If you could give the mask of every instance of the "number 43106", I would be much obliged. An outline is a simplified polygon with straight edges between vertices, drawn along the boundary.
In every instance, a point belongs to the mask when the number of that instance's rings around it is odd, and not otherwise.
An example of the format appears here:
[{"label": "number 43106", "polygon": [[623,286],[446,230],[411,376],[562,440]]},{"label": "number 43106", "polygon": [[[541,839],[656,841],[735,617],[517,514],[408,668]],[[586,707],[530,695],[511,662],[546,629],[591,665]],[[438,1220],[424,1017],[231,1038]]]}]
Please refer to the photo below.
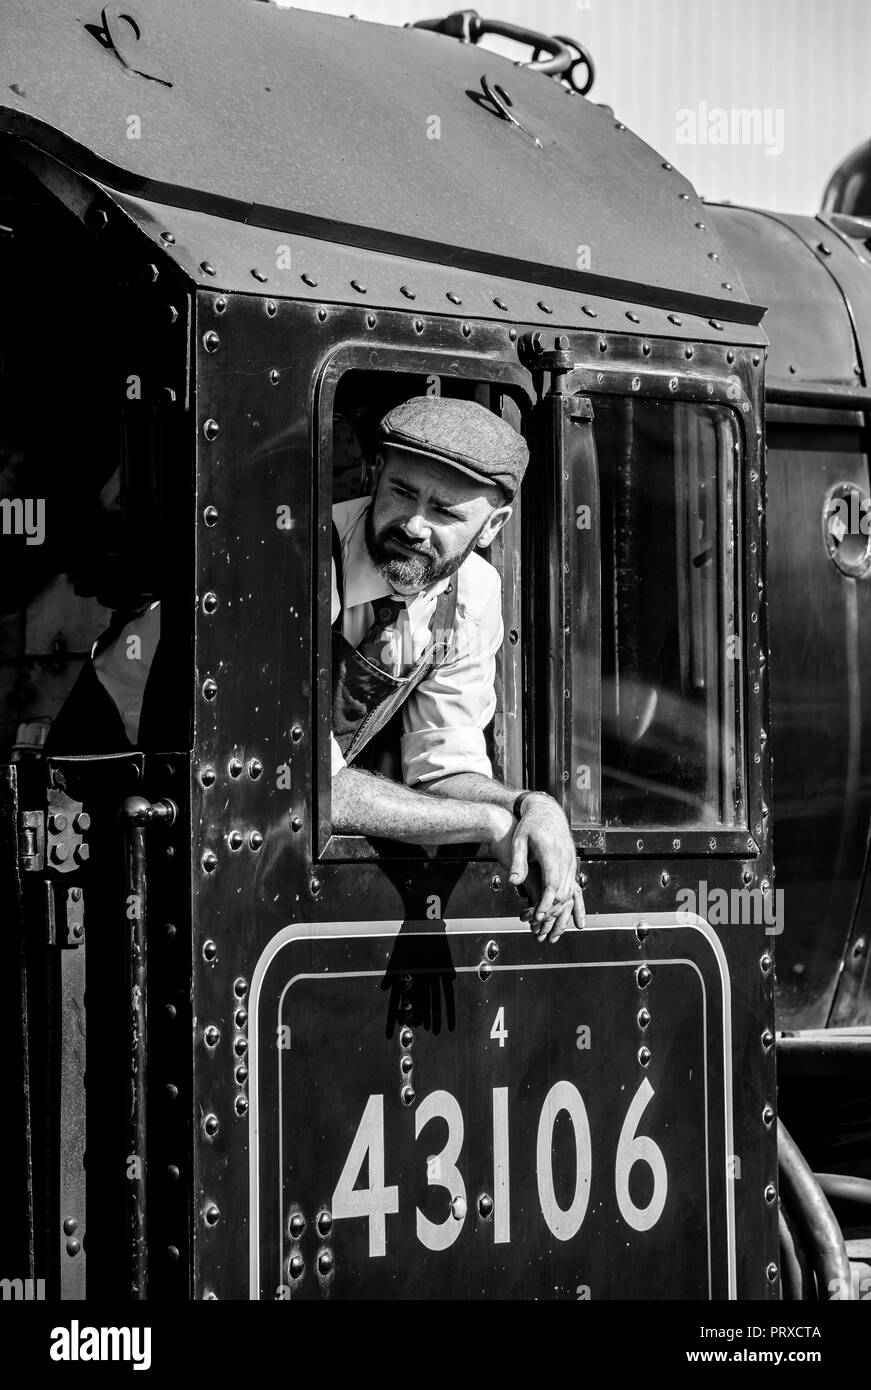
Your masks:
[{"label": "number 43106", "polygon": [[[569,1241],[580,1230],[588,1205],[592,1172],[592,1139],[582,1094],[570,1081],[559,1081],[549,1090],[539,1117],[536,1150],[536,1173],[539,1202],[544,1220],[556,1240]],[[378,1093],[369,1097],[332,1198],[333,1219],[363,1218],[368,1220],[370,1258],[386,1255],[386,1217],[399,1212],[399,1188],[385,1183],[384,1096]],[[615,1185],[618,1208],[625,1222],[636,1231],[649,1231],[659,1220],[667,1200],[668,1178],[664,1155],[652,1138],[637,1134],[638,1124],[655,1091],[646,1077],[631,1101],[621,1129],[615,1159]],[[446,1090],[436,1090],[424,1098],[415,1110],[415,1139],[437,1116],[447,1122],[448,1136],[443,1150],[427,1162],[427,1185],[447,1189],[447,1214],[443,1222],[434,1222],[416,1208],[416,1228],[418,1240],[431,1251],[442,1251],[455,1243],[463,1228],[467,1210],[465,1182],[457,1166],[464,1138],[464,1120],[458,1100]],[[494,1243],[510,1242],[510,1167],[508,1117],[508,1088],[500,1087],[492,1091],[493,1154],[494,1158],[492,1210]],[[575,1191],[570,1205],[563,1209],[556,1200],[552,1160],[554,1122],[563,1110],[571,1117],[575,1146]],[[652,1190],[647,1206],[639,1207],[629,1194],[629,1174],[636,1163],[646,1164],[652,1176]],[[368,1169],[368,1185],[357,1187],[365,1163]]]}]

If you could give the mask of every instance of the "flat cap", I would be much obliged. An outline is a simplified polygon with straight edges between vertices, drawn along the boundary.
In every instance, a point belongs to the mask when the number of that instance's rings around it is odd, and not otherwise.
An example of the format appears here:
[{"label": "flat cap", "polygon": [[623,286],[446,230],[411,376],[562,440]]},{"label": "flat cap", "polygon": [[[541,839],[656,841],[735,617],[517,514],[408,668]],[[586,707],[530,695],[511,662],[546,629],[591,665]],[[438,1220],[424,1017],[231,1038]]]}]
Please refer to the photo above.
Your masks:
[{"label": "flat cap", "polygon": [[379,440],[408,452],[438,459],[489,486],[498,485],[511,499],[518,490],[529,460],[529,452],[524,439],[508,422],[476,402],[438,396],[419,396],[390,409],[379,425]]}]

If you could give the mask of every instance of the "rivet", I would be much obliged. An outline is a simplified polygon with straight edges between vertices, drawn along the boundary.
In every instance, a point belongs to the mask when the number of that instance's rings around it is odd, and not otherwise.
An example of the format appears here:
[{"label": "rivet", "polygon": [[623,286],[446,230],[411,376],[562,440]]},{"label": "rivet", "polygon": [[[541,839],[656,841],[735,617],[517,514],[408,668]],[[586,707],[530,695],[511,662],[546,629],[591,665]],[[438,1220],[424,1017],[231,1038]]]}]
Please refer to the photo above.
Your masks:
[{"label": "rivet", "polygon": [[366,317],[367,328],[373,329],[376,325],[376,316],[370,312]]},{"label": "rivet", "polygon": [[177,1016],[177,1012],[176,1008],[173,1004],[169,1003],[165,1005],[165,1014],[172,1022]]},{"label": "rivet", "polygon": [[317,287],[319,281],[310,274],[306,272],[301,274],[301,279],[308,287]]},{"label": "rivet", "polygon": [[203,423],[203,434],[207,441],[211,442],[215,440],[220,433],[220,426],[216,420],[209,418]]},{"label": "rivet", "polygon": [[599,312],[591,306],[584,303],[581,307],[584,314],[589,317],[597,317]]},{"label": "rivet", "polygon": [[165,1093],[168,1099],[175,1100],[178,1098],[178,1087],[171,1083],[165,1085]]},{"label": "rivet", "polygon": [[213,330],[209,330],[203,336],[203,345],[206,351],[210,353],[215,353],[218,349],[220,345],[220,339],[218,334]]},{"label": "rivet", "polygon": [[295,1212],[291,1217],[289,1223],[289,1233],[293,1239],[298,1240],[304,1232],[306,1225],[305,1218],[301,1212]]},{"label": "rivet", "polygon": [[687,359],[692,359],[694,354],[694,350],[691,346],[687,345],[684,350],[684,354]]},{"label": "rivet", "polygon": [[248,1039],[244,1034],[240,1033],[235,1036],[233,1046],[235,1054],[240,1057],[244,1055],[248,1048]]},{"label": "rivet", "polygon": [[244,841],[244,837],[238,829],[234,829],[229,832],[227,836],[227,841],[229,848],[233,851],[237,851],[241,848]]},{"label": "rivet", "polygon": [[452,292],[447,292],[446,297],[450,302],[456,305],[462,304],[462,300],[456,293]]},{"label": "rivet", "polygon": [[588,882],[588,878],[587,874],[583,872],[579,872],[577,876],[577,880],[582,888],[586,886]]},{"label": "rivet", "polygon": [[402,1048],[407,1050],[413,1045],[414,1037],[413,1030],[405,1026],[400,1032],[399,1040]]},{"label": "rivet", "polygon": [[403,1105],[408,1106],[412,1105],[415,1099],[415,1093],[413,1088],[411,1085],[407,1085],[402,1088],[400,1099]]},{"label": "rivet", "polygon": [[678,195],[680,200],[689,201],[689,194],[683,192]]},{"label": "rivet", "polygon": [[454,1196],[451,1201],[451,1214],[453,1218],[458,1221],[462,1221],[465,1217],[467,1213],[467,1201],[461,1196]]},{"label": "rivet", "polygon": [[733,285],[729,282],[721,282],[721,288],[727,291],[732,291]]},{"label": "rivet", "polygon": [[642,355],[649,356],[651,352],[651,346],[649,342],[646,341],[642,343]]},{"label": "rivet", "polygon": [[552,314],[553,308],[543,301],[538,301],[537,307],[543,312],[548,314]]},{"label": "rivet", "polygon": [[171,1245],[167,1247],[167,1256],[170,1260],[177,1261],[180,1257],[178,1246]]},{"label": "rivet", "polygon": [[230,760],[228,764],[228,769],[229,775],[233,778],[238,778],[241,774],[243,770],[243,766],[240,759],[234,756]]},{"label": "rivet", "polygon": [[774,1036],[770,1029],[763,1030],[761,1037],[761,1043],[764,1051],[769,1051],[774,1042]]},{"label": "rivet", "polygon": [[298,725],[294,725],[291,729],[291,737],[293,742],[299,742],[303,736],[303,731],[302,727]]},{"label": "rivet", "polygon": [[770,1262],[766,1268],[766,1275],[769,1282],[775,1282],[778,1277],[778,1267],[775,1262]]},{"label": "rivet", "polygon": [[649,984],[653,975],[648,966],[643,965],[636,970],[635,975],[637,986],[641,989],[646,988]]},{"label": "rivet", "polygon": [[207,939],[204,943],[202,949],[202,954],[205,961],[211,963],[217,959],[218,953],[218,948],[216,942],[211,939]]},{"label": "rivet", "polygon": [[316,877],[312,877],[309,885],[312,896],[316,896],[320,893],[321,887],[320,880]]},{"label": "rivet", "polygon": [[710,319],[709,322],[710,326],[719,331],[723,331],[723,324],[715,319]]},{"label": "rivet", "polygon": [[319,307],[317,311],[317,317],[320,322],[324,322],[327,317],[327,312],[325,308]]},{"label": "rivet", "polygon": [[478,1210],[482,1219],[486,1220],[491,1216],[494,1206],[493,1200],[488,1194],[484,1193],[479,1197],[478,1204]]},{"label": "rivet", "polygon": [[71,1238],[66,1243],[66,1250],[69,1256],[74,1256],[79,1253],[81,1246],[79,1240],[76,1238]]},{"label": "rivet", "polygon": [[695,227],[700,230],[706,230],[705,224],[701,222],[696,222]]},{"label": "rivet", "polygon": [[410,300],[416,299],[416,293],[411,290],[407,285],[400,286],[400,291],[403,296]]},{"label": "rivet", "polygon": [[644,846],[644,841],[640,838],[636,840],[636,847],[638,850],[642,850]]},{"label": "rivet", "polygon": [[291,820],[291,827],[294,832],[299,832],[302,827],[302,821],[300,817],[294,816]]},{"label": "rivet", "polygon": [[708,258],[715,262],[718,262],[720,258],[717,252],[708,252]]},{"label": "rivet", "polygon": [[175,236],[167,231],[162,231],[160,234],[161,239],[165,244],[170,245],[175,244]]},{"label": "rivet", "polygon": [[510,341],[515,342],[518,336],[518,332],[517,329],[512,327],[509,330],[508,336]]},{"label": "rivet", "polygon": [[217,866],[217,859],[215,854],[211,851],[206,851],[201,858],[202,867],[206,873],[213,873]]},{"label": "rivet", "polygon": [[174,923],[170,922],[165,924],[165,929],[167,936],[171,939],[175,938],[177,933],[177,929]]},{"label": "rivet", "polygon": [[598,342],[598,348],[600,352],[606,352],[608,348],[607,340],[601,338]]},{"label": "rivet", "polygon": [[652,1054],[649,1048],[643,1046],[638,1049],[637,1057],[639,1064],[643,1067],[647,1067],[652,1059]]},{"label": "rivet", "polygon": [[759,366],[761,359],[760,355],[756,354],[752,357],[752,362],[754,366]]},{"label": "rivet", "polygon": [[777,1193],[774,1184],[769,1183],[764,1190],[764,1197],[765,1201],[768,1205],[772,1205],[776,1201]]},{"label": "rivet", "polygon": [[400,1059],[400,1069],[403,1076],[409,1075],[413,1066],[413,1060],[411,1056],[407,1054],[403,1054]]},{"label": "rivet", "polygon": [[253,780],[257,780],[262,774],[263,770],[263,766],[259,759],[253,758],[248,762],[248,775]]},{"label": "rivet", "polygon": [[753,880],[753,873],[751,869],[745,868],[742,873],[742,881],[745,886],[750,884]]},{"label": "rivet", "polygon": [[649,933],[650,928],[648,923],[642,919],[637,922],[635,928],[635,935],[639,943],[643,943],[646,939]]},{"label": "rivet", "polygon": [[478,976],[483,981],[489,978],[492,973],[492,968],[488,961],[481,961],[478,968]]},{"label": "rivet", "polygon": [[672,842],[672,848],[675,850],[679,850],[681,846],[681,842],[680,838],[674,838]]},{"label": "rivet", "polygon": [[322,1251],[318,1257],[318,1271],[323,1276],[328,1275],[332,1269],[333,1265],[333,1255],[328,1251]]},{"label": "rivet", "polygon": [[213,527],[216,523],[218,519],[218,511],[214,506],[210,505],[204,509],[203,516],[205,524],[209,527]]},{"label": "rivet", "polygon": [[234,1075],[235,1080],[238,1085],[243,1086],[247,1083],[249,1073],[247,1068],[244,1064],[240,1064],[235,1070]]},{"label": "rivet", "polygon": [[205,1116],[203,1123],[203,1127],[206,1134],[210,1137],[214,1137],[218,1132],[220,1127],[218,1118],[215,1114],[211,1113]]},{"label": "rivet", "polygon": [[666,870],[661,874],[660,881],[662,886],[667,887],[671,880],[671,876]]},{"label": "rivet", "polygon": [[[734,363],[735,357],[734,351],[730,350],[726,352],[726,360],[728,364]],[[736,390],[736,396],[738,393],[736,388]]]},{"label": "rivet", "polygon": [[672,171],[673,167],[669,162],[663,161],[661,166],[664,170],[668,171]]},{"label": "rivet", "polygon": [[318,1231],[321,1236],[327,1236],[332,1228],[333,1221],[332,1214],[327,1210],[322,1210],[318,1215],[316,1222]]},{"label": "rivet", "polygon": [[256,852],[259,851],[263,844],[263,834],[256,830],[252,830],[249,835],[249,845],[252,851]]},{"label": "rivet", "polygon": [[78,1223],[76,1219],[72,1217],[67,1217],[63,1223],[63,1229],[65,1234],[69,1236],[74,1235],[78,1228]]},{"label": "rivet", "polygon": [[252,268],[250,273],[258,282],[265,283],[268,278],[264,273],[257,268]]},{"label": "rivet", "polygon": [[675,314],[670,314],[667,316],[669,322],[676,326],[682,326],[682,320]]},{"label": "rivet", "polygon": [[638,1025],[642,1030],[647,1028],[649,1026],[651,1019],[651,1015],[648,1009],[646,1007],[639,1009],[637,1016],[637,1021]]},{"label": "rivet", "polygon": [[288,1263],[289,1272],[292,1279],[297,1279],[302,1275],[304,1268],[304,1262],[302,1256],[298,1253],[291,1256]]},{"label": "rivet", "polygon": [[247,1111],[249,1103],[247,1098],[248,1097],[241,1093],[236,1098],[234,1104],[234,1108],[237,1115],[240,1116],[244,1115]]},{"label": "rivet", "polygon": [[636,324],[640,323],[640,316],[632,311],[626,311],[626,318],[633,323]]},{"label": "rivet", "polygon": [[775,1113],[772,1106],[770,1104],[766,1104],[763,1108],[762,1115],[763,1122],[766,1127],[770,1127],[775,1117]]},{"label": "rivet", "polygon": [[500,891],[502,886],[502,878],[498,875],[494,875],[491,881],[491,887],[494,892]]},{"label": "rivet", "polygon": [[351,287],[357,292],[361,294],[365,294],[368,292],[366,287],[365,287],[356,279],[352,279],[350,282]]},{"label": "rivet", "polygon": [[208,1047],[212,1048],[216,1046],[220,1040],[220,1030],[215,1024],[209,1024],[204,1030],[203,1037],[205,1042]]},{"label": "rivet", "polygon": [[495,961],[499,955],[499,944],[494,940],[489,940],[485,946],[485,955],[488,960]]},{"label": "rivet", "polygon": [[507,303],[503,300],[499,298],[493,298],[493,305],[503,311],[507,311],[508,307]]},{"label": "rivet", "polygon": [[216,313],[221,314],[226,311],[227,301],[225,297],[220,296],[214,300],[214,308]]},{"label": "rivet", "polygon": [[234,994],[240,998],[246,994],[248,989],[248,981],[243,977],[238,977],[234,982]]},{"label": "rivet", "polygon": [[280,373],[275,369],[271,369],[269,375],[269,382],[274,386],[280,383]]},{"label": "rivet", "polygon": [[824,243],[820,242],[817,247],[820,253],[826,256],[830,256],[832,253],[831,247]]},{"label": "rivet", "polygon": [[202,605],[204,612],[208,614],[214,613],[218,606],[218,599],[215,592],[209,591],[203,596]]},{"label": "rivet", "polygon": [[468,337],[470,336],[472,331],[471,326],[468,322],[463,322],[461,328],[463,336]]},{"label": "rivet", "polygon": [[202,689],[203,697],[208,701],[214,700],[218,692],[218,688],[216,682],[211,678],[207,678],[203,684]]},{"label": "rivet", "polygon": [[267,316],[274,317],[277,312],[277,303],[273,300],[269,299],[265,301],[265,309]]},{"label": "rivet", "polygon": [[216,273],[215,268],[207,260],[199,263],[199,268],[202,273],[213,277]]}]

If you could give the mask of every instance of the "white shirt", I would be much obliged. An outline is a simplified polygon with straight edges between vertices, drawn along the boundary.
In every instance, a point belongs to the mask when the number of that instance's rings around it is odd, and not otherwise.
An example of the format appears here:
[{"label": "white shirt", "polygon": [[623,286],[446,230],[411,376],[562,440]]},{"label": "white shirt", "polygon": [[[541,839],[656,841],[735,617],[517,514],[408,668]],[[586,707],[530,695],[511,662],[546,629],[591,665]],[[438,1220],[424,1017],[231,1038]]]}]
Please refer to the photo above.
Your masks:
[{"label": "white shirt", "polygon": [[[455,773],[472,772],[493,776],[483,732],[495,712],[496,655],[503,641],[501,582],[497,570],[473,550],[452,579],[457,586],[454,648],[445,663],[423,679],[402,706],[403,733],[401,747],[404,782],[411,786]],[[365,543],[365,514],[372,500],[368,497],[335,504],[331,512],[341,541],[343,564],[343,598],[340,602],[333,564],[331,602],[331,623],[342,613],[342,632],[355,649],[374,622],[374,601],[394,593],[374,566]],[[406,599],[394,640],[385,647],[384,657],[393,674],[403,674],[426,650],[437,599],[451,581],[447,578]],[[331,735],[332,776],[346,766],[339,746]]]},{"label": "white shirt", "polygon": [[134,745],[138,742],[139,728],[145,686],[160,636],[160,603],[156,601],[128,622],[114,641],[93,659],[96,641],[91,649],[94,673],[116,705],[121,716],[127,736]]}]

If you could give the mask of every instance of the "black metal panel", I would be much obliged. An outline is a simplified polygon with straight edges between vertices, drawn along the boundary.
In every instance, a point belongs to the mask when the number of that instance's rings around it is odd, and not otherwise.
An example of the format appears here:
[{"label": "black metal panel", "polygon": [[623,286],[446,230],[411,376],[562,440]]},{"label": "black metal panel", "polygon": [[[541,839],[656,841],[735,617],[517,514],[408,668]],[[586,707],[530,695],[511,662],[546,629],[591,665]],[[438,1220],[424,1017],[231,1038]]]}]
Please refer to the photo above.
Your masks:
[{"label": "black metal panel", "polygon": [[813,218],[783,218],[766,212],[730,206],[712,205],[706,209],[739,265],[750,294],[770,306],[765,325],[771,344],[767,367],[767,383],[797,388],[818,385],[847,388],[862,386],[858,348],[850,313],[830,258],[813,249],[819,241],[838,247],[846,263],[847,250]]},{"label": "black metal panel", "polygon": [[[68,164],[123,191],[321,238],[443,261],[465,249],[570,273],[582,291],[586,274],[697,295],[718,306],[720,316],[757,323],[761,311],[747,304],[739,277],[688,182],[604,110],[542,75],[441,35],[229,0],[151,0],[147,8],[133,5],[137,38],[120,3],[107,7],[108,33],[96,0],[81,13],[69,7],[47,9],[36,0],[9,0],[4,17],[1,127],[61,156]],[[488,106],[480,81],[489,72],[506,87],[538,144]]]},{"label": "black metal panel", "polygon": [[[318,769],[323,760],[315,691],[324,666],[312,644],[315,613],[324,600],[316,558],[320,521],[313,512],[313,388],[328,358],[348,343],[367,345],[373,367],[403,353],[440,354],[447,373],[453,357],[480,358],[482,378],[517,371],[516,347],[506,328],[431,318],[418,332],[408,315],[382,313],[372,328],[363,310],[288,304],[239,296],[200,293],[197,328],[197,699],[192,781],[192,830],[195,1170],[194,1199],[195,1297],[247,1298],[252,1236],[247,1200],[251,1179],[252,1044],[263,1056],[263,1041],[250,1030],[260,1004],[258,962],[284,929],[302,924],[308,953],[335,923],[420,921],[432,913],[448,921],[516,919],[517,899],[492,863],[475,859],[374,856],[315,861]],[[739,889],[770,876],[768,769],[765,604],[749,602],[762,576],[764,493],[756,449],[762,365],[725,347],[694,350],[704,374],[716,370],[746,408],[748,476],[743,480],[746,607],[745,656],[749,803],[759,816],[753,847],[703,842],[676,849],[645,840],[643,855],[627,841],[615,847],[618,857],[587,849],[583,870],[590,913],[674,912],[680,887]],[[718,931],[731,982],[731,1066],[742,1082],[735,1095],[734,1130],[737,1292],[743,1298],[777,1293],[765,1270],[777,1258],[775,1188],[772,935],[761,923],[733,924]],[[625,338],[606,343],[615,370],[637,374],[646,390],[663,389],[690,348]],[[349,1070],[359,1041],[329,997],[336,1036],[325,1043]],[[577,350],[593,375],[601,358],[596,335],[577,335]],[[384,994],[373,989],[374,1015],[359,1015],[368,1040],[384,1022]],[[546,595],[537,592],[524,629],[545,621]],[[373,1076],[381,1077],[382,1059],[372,1056]],[[283,508],[291,524],[277,524]]]}]

